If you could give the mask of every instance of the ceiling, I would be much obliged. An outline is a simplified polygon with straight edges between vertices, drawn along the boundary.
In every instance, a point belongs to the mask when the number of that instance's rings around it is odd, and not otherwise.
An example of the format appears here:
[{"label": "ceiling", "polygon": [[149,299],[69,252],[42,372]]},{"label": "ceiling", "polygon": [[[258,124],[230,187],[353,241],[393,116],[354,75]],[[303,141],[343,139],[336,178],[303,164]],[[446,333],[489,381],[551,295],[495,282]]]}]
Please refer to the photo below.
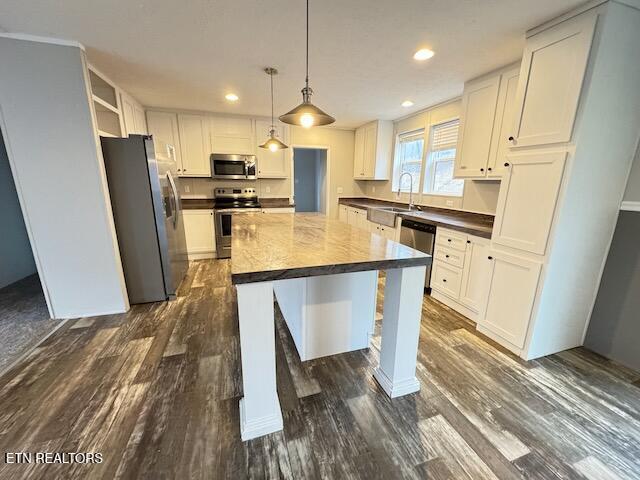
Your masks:
[{"label": "ceiling", "polygon": [[[146,106],[175,108],[258,115],[270,115],[268,76],[261,70],[267,66],[275,66],[281,72],[275,79],[276,115],[284,113],[300,102],[304,78],[305,0],[35,0],[3,0],[0,4],[0,26],[3,30],[77,40],[85,45],[90,62]],[[310,0],[310,76],[316,104],[337,118],[337,126],[354,127],[373,119],[393,119],[460,95],[464,81],[519,59],[523,48],[525,31],[580,4],[581,0]],[[437,53],[432,59],[419,63],[412,59],[413,52],[424,45]],[[232,105],[223,96],[230,91],[237,93],[241,99]],[[404,108],[399,105],[406,99],[414,101],[414,107]]]}]

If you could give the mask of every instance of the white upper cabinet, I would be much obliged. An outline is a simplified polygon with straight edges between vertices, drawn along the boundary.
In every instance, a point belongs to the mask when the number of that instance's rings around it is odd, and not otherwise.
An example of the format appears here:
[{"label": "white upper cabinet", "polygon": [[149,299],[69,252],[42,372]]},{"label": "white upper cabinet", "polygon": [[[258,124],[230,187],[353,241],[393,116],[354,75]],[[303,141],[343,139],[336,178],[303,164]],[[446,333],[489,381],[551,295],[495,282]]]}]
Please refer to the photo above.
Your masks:
[{"label": "white upper cabinet", "polygon": [[595,27],[597,15],[581,16],[563,22],[528,38],[526,43],[516,98],[516,113],[512,136],[514,146],[521,147],[566,142],[570,141]]},{"label": "white upper cabinet", "polygon": [[501,79],[499,92],[490,153],[486,171],[487,177],[501,177],[505,172],[506,155],[508,154],[512,143],[509,139],[512,135],[513,126],[516,106],[516,97],[520,67],[518,66],[506,71],[501,75]]},{"label": "white upper cabinet", "polygon": [[210,124],[211,138],[211,153],[240,154],[255,154],[256,150],[254,128],[254,123],[253,119],[222,116],[212,116]]},{"label": "white upper cabinet", "polygon": [[385,180],[389,179],[389,170],[393,147],[393,122],[378,120],[359,127],[355,133],[354,160],[354,178],[360,180]]},{"label": "white upper cabinet", "polygon": [[[153,137],[155,150],[157,155],[163,155],[174,156],[177,164],[178,175],[182,175],[182,163],[177,114],[168,112],[147,111],[147,121],[148,131]],[[166,152],[169,145],[170,153]]]},{"label": "white upper cabinet", "polygon": [[[258,174],[259,178],[288,178],[288,170],[287,165],[290,153],[290,148],[273,152],[267,149],[257,147],[256,150]],[[271,125],[270,121],[256,120],[256,144],[260,145],[268,139],[269,132]],[[276,128],[279,139],[288,145],[289,141],[289,127],[281,122],[277,122]]]},{"label": "white upper cabinet", "polygon": [[487,329],[512,345],[519,349],[523,347],[531,317],[541,268],[541,263],[498,251],[492,251],[487,258],[493,264],[491,269],[489,291],[485,315],[480,317],[478,323],[480,330]]},{"label": "white upper cabinet", "polygon": [[182,114],[178,114],[178,122],[180,137],[181,154],[182,164],[182,176],[197,177],[211,177],[210,160],[211,147],[209,133],[209,120],[207,116],[202,115]]},{"label": "white upper cabinet", "polygon": [[141,105],[130,96],[121,91],[121,103],[124,120],[125,131],[126,135],[137,134],[147,134],[147,126],[144,113],[144,110]]},{"label": "white upper cabinet", "polygon": [[490,151],[492,134],[500,83],[500,75],[496,75],[466,84],[463,95],[455,173],[455,177],[485,177]]},{"label": "white upper cabinet", "polygon": [[469,235],[467,242],[467,246],[464,258],[464,264],[460,292],[460,302],[468,308],[478,314],[483,315],[486,304],[489,284],[492,268],[491,260],[489,260],[490,252],[490,240]]},{"label": "white upper cabinet", "polygon": [[507,156],[507,172],[504,176],[500,190],[492,237],[494,243],[541,255],[544,255],[557,203],[567,155],[566,151],[533,151],[513,153]]}]

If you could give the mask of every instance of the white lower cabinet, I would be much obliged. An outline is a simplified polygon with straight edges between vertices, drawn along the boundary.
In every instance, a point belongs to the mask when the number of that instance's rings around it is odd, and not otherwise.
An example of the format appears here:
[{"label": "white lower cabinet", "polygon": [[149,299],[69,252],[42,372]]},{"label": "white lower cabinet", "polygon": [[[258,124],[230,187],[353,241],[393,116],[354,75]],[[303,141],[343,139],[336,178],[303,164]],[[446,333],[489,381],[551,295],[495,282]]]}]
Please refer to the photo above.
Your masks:
[{"label": "white lower cabinet", "polygon": [[379,235],[390,240],[396,240],[396,228],[368,221],[369,231]]},{"label": "white lower cabinet", "polygon": [[490,240],[478,237],[469,236],[464,261],[460,293],[460,302],[468,308],[482,317],[486,304],[491,273],[492,265],[490,258]]},{"label": "white lower cabinet", "polygon": [[345,205],[339,205],[339,219],[341,222],[348,223],[348,207]]},{"label": "white lower cabinet", "polygon": [[508,342],[507,347],[523,348],[532,312],[541,270],[541,262],[495,250],[491,250],[489,256],[492,264],[489,287],[487,305],[485,315],[478,321],[479,329],[491,334],[492,338],[498,341],[502,340]]},{"label": "white lower cabinet", "polygon": [[369,223],[367,219],[367,210],[353,207],[348,207],[347,214],[347,220],[349,225],[369,231]]},{"label": "white lower cabinet", "polygon": [[430,286],[434,297],[460,313],[478,322],[483,314],[487,299],[489,280],[493,264],[488,258],[490,254],[490,240],[471,235],[438,227],[435,242]]},{"label": "white lower cabinet", "polygon": [[216,249],[215,244],[214,215],[214,210],[196,209],[190,210],[183,210],[183,215],[186,240],[187,252],[189,260],[208,258],[214,258]]}]

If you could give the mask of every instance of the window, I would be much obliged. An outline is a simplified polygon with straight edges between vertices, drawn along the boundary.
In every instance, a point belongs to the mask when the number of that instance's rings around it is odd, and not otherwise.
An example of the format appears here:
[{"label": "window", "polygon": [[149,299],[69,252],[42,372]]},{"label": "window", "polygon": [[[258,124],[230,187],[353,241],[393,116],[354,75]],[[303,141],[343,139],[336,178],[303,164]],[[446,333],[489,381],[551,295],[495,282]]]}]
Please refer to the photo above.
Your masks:
[{"label": "window", "polygon": [[431,128],[430,141],[430,146],[427,158],[427,163],[424,181],[423,193],[437,195],[462,196],[464,187],[464,179],[454,179],[454,163],[456,152],[456,146],[458,138],[459,120],[456,120],[436,125]]},{"label": "window", "polygon": [[[412,132],[400,134],[397,141],[394,162],[392,189],[395,192],[409,192],[411,189],[414,193],[418,193],[424,146],[424,130],[420,130]],[[413,181],[413,185],[411,185],[410,177],[406,175],[399,179],[403,173],[410,173]]]}]

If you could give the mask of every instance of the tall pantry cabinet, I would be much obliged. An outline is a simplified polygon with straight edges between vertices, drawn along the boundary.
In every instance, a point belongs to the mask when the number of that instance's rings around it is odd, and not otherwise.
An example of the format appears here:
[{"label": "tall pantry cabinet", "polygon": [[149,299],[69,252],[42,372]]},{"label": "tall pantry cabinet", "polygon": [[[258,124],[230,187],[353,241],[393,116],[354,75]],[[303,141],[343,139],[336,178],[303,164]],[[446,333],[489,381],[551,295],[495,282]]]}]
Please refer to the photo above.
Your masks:
[{"label": "tall pantry cabinet", "polygon": [[505,143],[502,179],[489,257],[492,263],[485,316],[478,321],[478,329],[527,360],[582,345],[632,161],[638,144],[640,129],[640,66],[636,60],[640,36],[640,10],[615,2],[605,2],[591,8],[587,7],[528,31],[524,53],[512,106],[514,119],[510,129],[493,130],[493,138]]}]

